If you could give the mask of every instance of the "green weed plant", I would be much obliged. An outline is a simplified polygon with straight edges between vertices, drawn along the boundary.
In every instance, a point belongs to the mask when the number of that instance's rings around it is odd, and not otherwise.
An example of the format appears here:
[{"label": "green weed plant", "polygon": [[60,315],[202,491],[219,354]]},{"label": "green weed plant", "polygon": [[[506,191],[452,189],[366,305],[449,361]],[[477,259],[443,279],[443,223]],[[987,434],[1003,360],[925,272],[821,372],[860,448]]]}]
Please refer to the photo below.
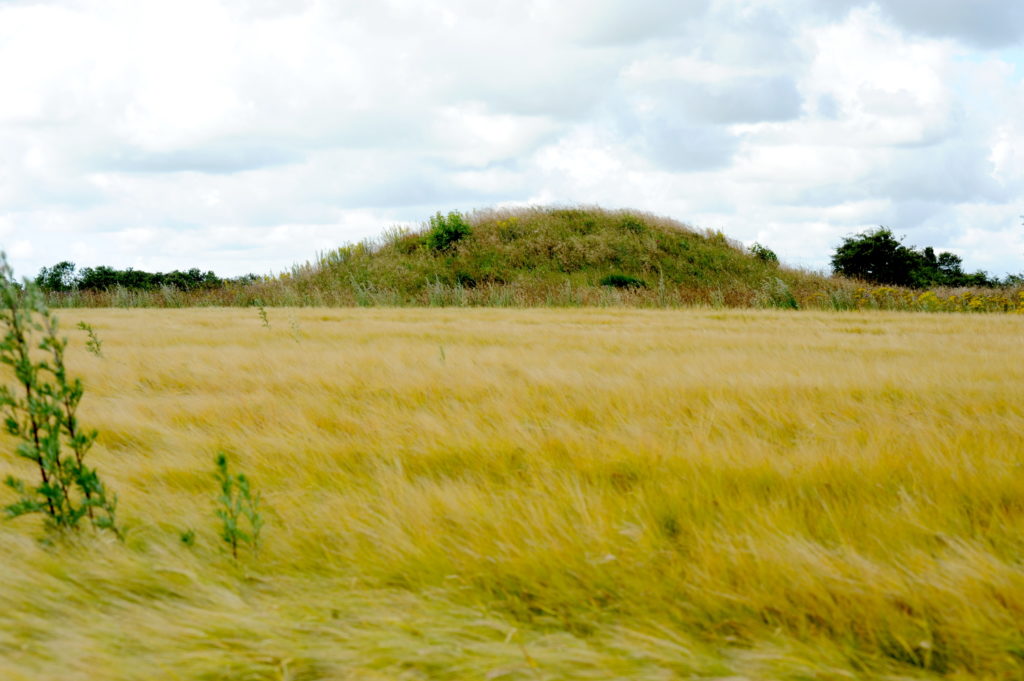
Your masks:
[{"label": "green weed plant", "polygon": [[77,530],[85,517],[95,528],[109,530],[121,537],[115,518],[117,497],[106,489],[95,470],[86,465],[85,458],[97,437],[97,431],[84,428],[78,421],[77,410],[84,392],[82,382],[68,374],[65,364],[67,338],[59,336],[57,319],[50,312],[38,287],[28,279],[18,285],[4,255],[0,253],[0,323],[3,333],[0,343],[0,363],[11,368],[15,386],[0,385],[0,400],[5,430],[19,440],[14,454],[34,464],[40,478],[34,484],[10,475],[3,482],[18,495],[18,500],[3,507],[8,519],[35,513],[42,513],[48,526],[58,530]]},{"label": "green weed plant", "polygon": [[102,357],[102,342],[98,337],[91,325],[81,320],[76,327],[80,329],[86,331],[88,335],[88,339],[86,342],[86,350],[97,357]]},{"label": "green weed plant", "polygon": [[[221,537],[229,547],[233,558],[238,559],[238,549],[240,544],[247,544],[254,554],[258,554],[260,535],[264,522],[259,509],[261,499],[259,493],[253,494],[249,479],[243,473],[233,474],[229,471],[227,455],[221,451],[215,459],[216,469],[215,474],[220,487],[220,493],[217,498],[218,506],[215,514],[222,520]],[[242,518],[248,523],[248,530],[243,529]]]}]

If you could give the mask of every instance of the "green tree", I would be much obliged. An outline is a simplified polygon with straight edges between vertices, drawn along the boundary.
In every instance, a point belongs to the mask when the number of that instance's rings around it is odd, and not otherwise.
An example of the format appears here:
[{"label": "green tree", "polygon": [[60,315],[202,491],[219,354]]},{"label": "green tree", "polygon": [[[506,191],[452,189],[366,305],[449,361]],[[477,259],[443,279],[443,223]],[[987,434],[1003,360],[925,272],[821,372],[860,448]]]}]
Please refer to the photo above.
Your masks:
[{"label": "green tree", "polygon": [[914,274],[921,266],[924,258],[911,247],[904,246],[887,227],[881,227],[853,236],[845,237],[831,259],[833,271],[837,274],[878,284],[902,286],[912,286],[921,285],[914,279]]},{"label": "green tree", "polygon": [[933,286],[994,286],[1001,283],[983,271],[969,273],[963,272],[962,259],[953,253],[943,252],[936,254],[933,248],[927,247],[920,251],[911,246],[904,245],[887,227],[880,228],[845,238],[831,259],[833,271],[837,274],[860,279],[877,284],[923,288]]},{"label": "green tree", "polygon": [[49,268],[43,267],[40,271],[35,280],[35,284],[40,288],[46,291],[66,292],[77,288],[78,280],[75,275],[75,263],[68,261],[62,261]]}]

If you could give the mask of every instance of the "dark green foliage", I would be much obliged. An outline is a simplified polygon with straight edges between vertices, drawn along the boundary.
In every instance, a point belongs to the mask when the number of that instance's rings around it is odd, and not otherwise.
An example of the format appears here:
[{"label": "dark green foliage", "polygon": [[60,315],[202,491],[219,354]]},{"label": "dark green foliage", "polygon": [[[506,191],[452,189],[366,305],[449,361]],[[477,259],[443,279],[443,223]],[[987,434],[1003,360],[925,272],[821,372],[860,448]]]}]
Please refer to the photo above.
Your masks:
[{"label": "dark green foliage", "polygon": [[877,284],[918,288],[934,286],[992,286],[1000,283],[981,271],[971,274],[963,272],[961,259],[954,254],[946,252],[936,255],[930,246],[921,251],[902,243],[889,228],[880,228],[845,238],[831,259],[833,271],[837,274]]},{"label": "dark green foliage", "polygon": [[426,243],[432,250],[440,252],[448,251],[458,242],[471,234],[472,230],[461,213],[454,211],[445,216],[439,212],[434,216],[430,218],[430,229],[426,236]]},{"label": "dark green foliage", "polygon": [[476,279],[471,275],[462,271],[460,271],[455,273],[456,285],[468,288],[475,288],[477,284]]},{"label": "dark green foliage", "polygon": [[599,283],[603,286],[608,286],[618,288],[647,288],[647,284],[642,280],[628,275],[620,274],[611,274],[602,278]]},{"label": "dark green foliage", "polygon": [[[260,532],[264,522],[259,511],[260,497],[259,493],[253,495],[248,478],[243,474],[233,474],[229,472],[226,453],[220,452],[215,459],[216,469],[215,474],[220,487],[220,493],[217,498],[218,506],[216,513],[222,522],[221,537],[229,545],[233,557],[237,559],[239,543],[247,543],[254,553],[258,553]],[[240,522],[241,518],[245,518],[249,527],[248,531],[243,529]]]},{"label": "dark green foliage", "polygon": [[953,253],[941,252],[936,256],[932,247],[926,247],[923,251],[915,274],[915,284],[920,287],[935,286],[992,286],[999,285],[998,280],[990,279],[986,272],[965,273],[962,268],[962,259]]},{"label": "dark green foliage", "polygon": [[97,436],[97,431],[84,429],[77,419],[77,410],[84,391],[81,381],[68,375],[64,361],[67,339],[59,336],[57,322],[45,305],[39,288],[27,279],[21,287],[14,285],[12,272],[4,256],[0,253],[0,322],[3,326],[3,336],[0,340],[0,362],[13,370],[16,387],[0,386],[0,401],[6,432],[20,440],[15,451],[17,456],[32,463],[40,475],[38,484],[32,484],[8,475],[4,484],[18,494],[18,501],[5,507],[6,515],[11,518],[33,513],[43,514],[49,526],[62,530],[76,530],[86,516],[93,526],[120,534],[115,522],[116,496],[108,493],[94,469],[89,468],[84,461]]},{"label": "dark green foliage", "polygon": [[203,272],[196,267],[185,271],[175,270],[168,273],[151,273],[131,268],[124,270],[118,270],[108,266],[86,267],[75,273],[75,263],[64,261],[50,268],[42,267],[35,280],[36,285],[46,292],[91,291],[103,291],[119,287],[131,290],[153,291],[167,286],[185,291],[216,288],[223,285],[224,281],[211,271]]},{"label": "dark green foliage", "polygon": [[777,265],[779,261],[776,253],[772,250],[756,242],[750,246],[750,250],[751,254],[763,262],[770,264]]},{"label": "dark green foliage", "polygon": [[35,280],[35,284],[42,289],[49,291],[65,292],[72,290],[77,287],[77,279],[74,274],[75,264],[68,261],[62,261],[50,268],[42,267]]},{"label": "dark green foliage", "polygon": [[861,279],[872,283],[903,286],[909,286],[913,284],[912,274],[919,260],[914,250],[903,245],[888,228],[881,227],[853,237],[846,237],[831,258],[833,271],[844,276]]}]

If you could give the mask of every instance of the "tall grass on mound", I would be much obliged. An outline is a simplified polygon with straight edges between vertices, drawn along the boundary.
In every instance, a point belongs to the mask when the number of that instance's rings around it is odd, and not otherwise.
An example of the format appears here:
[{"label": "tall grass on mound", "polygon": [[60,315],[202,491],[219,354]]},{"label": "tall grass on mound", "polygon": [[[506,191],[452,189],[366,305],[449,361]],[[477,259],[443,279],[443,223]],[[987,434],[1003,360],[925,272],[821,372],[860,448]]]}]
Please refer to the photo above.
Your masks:
[{"label": "tall grass on mound", "polygon": [[[51,294],[50,305],[96,307],[298,306],[421,307],[538,307],[617,306],[673,308],[693,306],[846,310],[873,308],[924,311],[1016,311],[1024,309],[1023,289],[938,289],[928,292],[900,288],[863,286],[860,282],[782,266],[773,250],[757,243],[747,249],[718,231],[701,231],[672,220],[640,212],[579,208],[532,208],[437,214],[417,230],[392,228],[381,237],[331,250],[278,276],[242,282],[230,281],[215,289],[135,291],[118,287],[106,292],[78,291]],[[614,281],[645,282],[646,286],[621,286]]]},{"label": "tall grass on mound", "polygon": [[465,226],[457,240],[445,242],[445,248],[438,248],[438,235],[452,232],[436,219],[420,232],[391,232],[381,243],[368,242],[326,253],[315,263],[294,272],[295,278],[326,289],[360,284],[397,292],[412,300],[433,283],[472,289],[482,286],[516,285],[528,292],[566,283],[578,288],[600,288],[602,279],[614,274],[649,281],[661,276],[669,285],[682,287],[697,294],[713,289],[755,289],[774,266],[752,255],[717,231],[704,233],[665,219],[627,211],[606,211],[594,208],[535,208],[503,211],[481,211],[464,218],[455,212],[443,220]]},{"label": "tall grass on mound", "polygon": [[36,513],[42,514],[49,526],[61,530],[76,530],[86,517],[94,527],[110,530],[120,536],[115,520],[116,496],[109,493],[94,470],[86,465],[85,457],[97,438],[97,431],[83,428],[76,413],[84,392],[81,380],[70,376],[64,363],[67,339],[59,336],[57,320],[47,308],[37,287],[28,280],[18,286],[4,255],[0,254],[0,319],[4,332],[0,345],[0,362],[11,369],[16,386],[0,385],[0,406],[3,410],[6,432],[19,440],[14,453],[32,463],[39,476],[38,483],[28,483],[9,474],[4,482],[20,499],[4,508],[9,518]]},{"label": "tall grass on mound", "polygon": [[[243,283],[227,282],[220,288],[175,293],[131,291],[119,287],[107,292],[70,292],[53,294],[53,304],[73,306],[170,307],[209,305],[370,306],[563,306],[590,305],[685,306],[708,304],[735,306],[755,306],[764,280],[781,276],[792,287],[818,288],[818,277],[778,266],[717,232],[703,232],[674,221],[639,212],[602,210],[597,208],[530,208],[498,211],[436,214],[417,231],[391,229],[383,237],[331,250],[281,276]],[[635,281],[660,282],[648,291],[626,296],[612,294],[601,284],[611,277],[627,277]]]}]

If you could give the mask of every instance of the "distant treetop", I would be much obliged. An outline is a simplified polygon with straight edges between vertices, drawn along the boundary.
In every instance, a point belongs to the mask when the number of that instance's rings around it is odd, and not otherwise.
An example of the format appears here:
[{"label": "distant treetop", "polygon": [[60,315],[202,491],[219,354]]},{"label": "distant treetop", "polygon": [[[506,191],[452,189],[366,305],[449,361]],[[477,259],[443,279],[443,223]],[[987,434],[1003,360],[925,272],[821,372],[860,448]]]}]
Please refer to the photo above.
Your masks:
[{"label": "distant treetop", "polygon": [[937,255],[931,246],[919,251],[914,246],[906,246],[887,227],[880,227],[857,235],[845,237],[831,259],[833,271],[837,274],[866,281],[875,284],[921,288],[936,286],[995,286],[1003,283],[984,272],[965,273],[962,268],[962,259],[953,253],[941,252]]},{"label": "distant treetop", "polygon": [[78,290],[101,291],[119,287],[136,290],[155,290],[167,285],[182,290],[220,287],[225,282],[212,271],[203,272],[198,268],[192,268],[185,271],[177,270],[167,273],[151,273],[131,268],[120,270],[107,266],[87,267],[77,271],[74,262],[62,261],[51,267],[42,267],[34,282],[46,291],[63,292]]}]

